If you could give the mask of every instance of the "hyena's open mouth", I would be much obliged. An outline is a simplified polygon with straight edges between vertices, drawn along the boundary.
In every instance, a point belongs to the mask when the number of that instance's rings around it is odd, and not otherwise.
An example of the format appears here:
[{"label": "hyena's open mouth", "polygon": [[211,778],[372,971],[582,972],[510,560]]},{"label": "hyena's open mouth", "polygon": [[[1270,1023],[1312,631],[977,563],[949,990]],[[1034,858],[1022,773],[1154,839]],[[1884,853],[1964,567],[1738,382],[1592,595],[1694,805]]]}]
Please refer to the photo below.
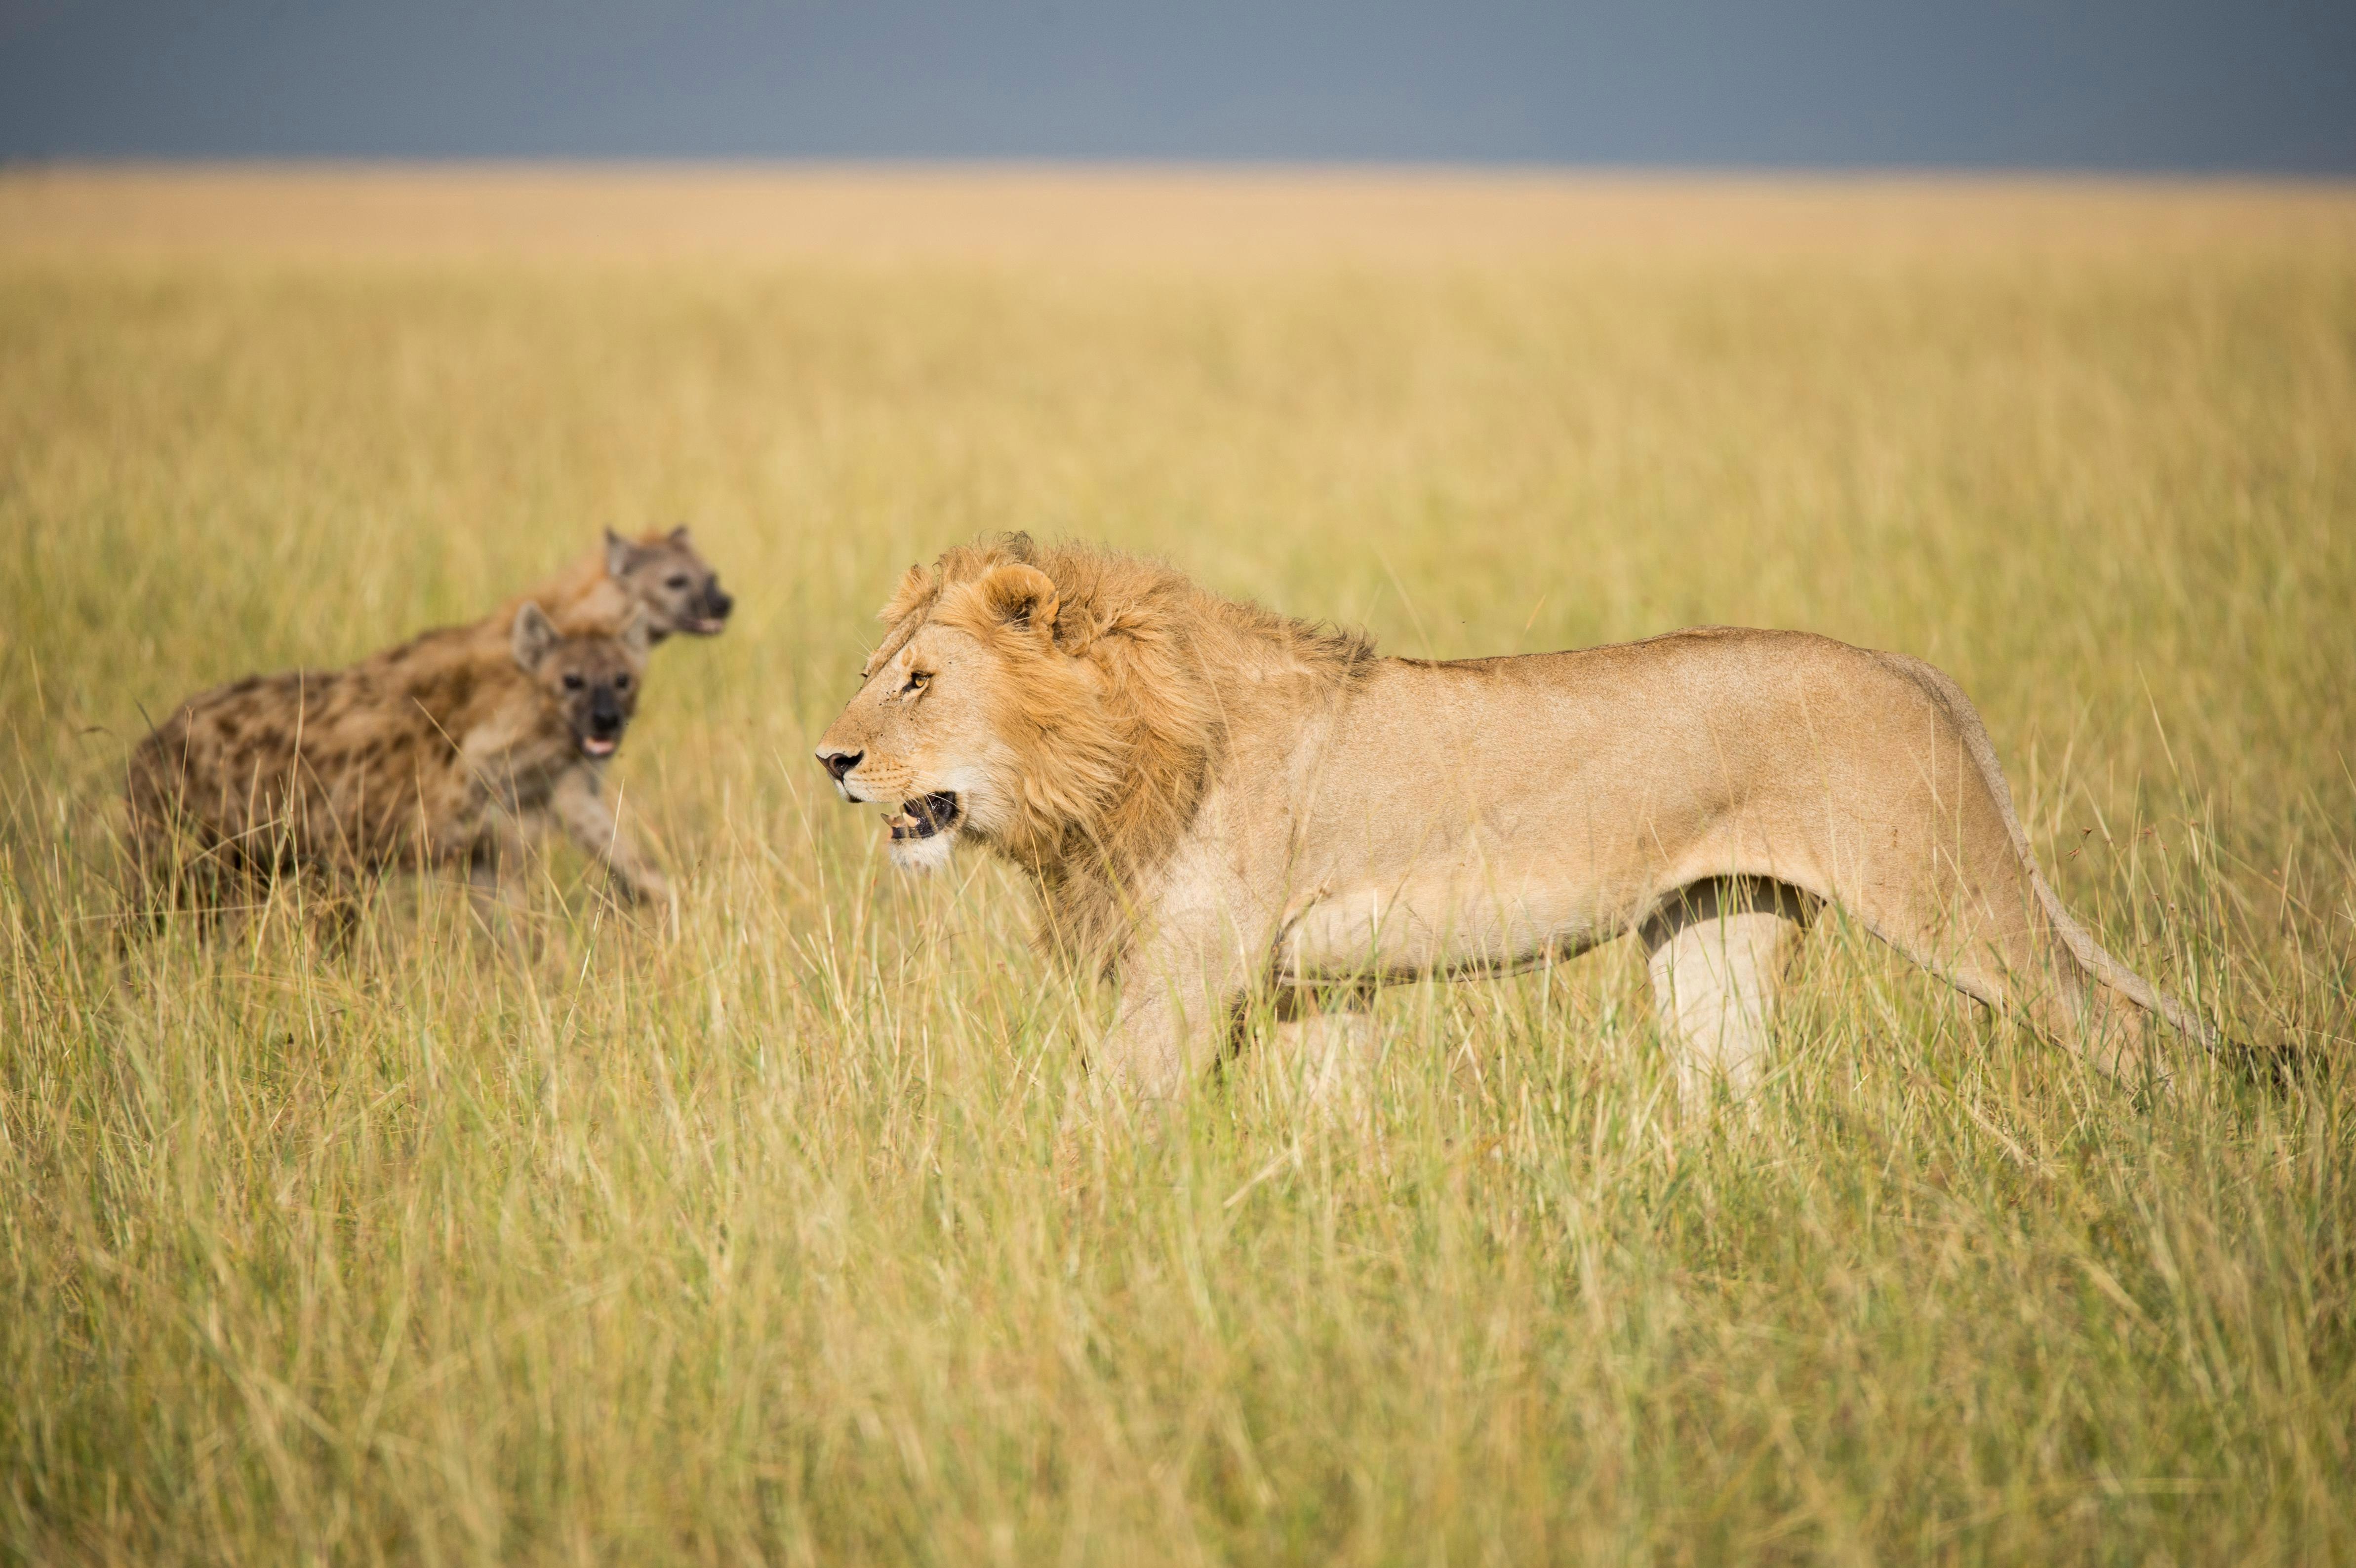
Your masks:
[{"label": "hyena's open mouth", "polygon": [[956,824],[959,816],[958,797],[954,792],[942,792],[903,802],[901,813],[886,819],[894,842],[928,838]]}]

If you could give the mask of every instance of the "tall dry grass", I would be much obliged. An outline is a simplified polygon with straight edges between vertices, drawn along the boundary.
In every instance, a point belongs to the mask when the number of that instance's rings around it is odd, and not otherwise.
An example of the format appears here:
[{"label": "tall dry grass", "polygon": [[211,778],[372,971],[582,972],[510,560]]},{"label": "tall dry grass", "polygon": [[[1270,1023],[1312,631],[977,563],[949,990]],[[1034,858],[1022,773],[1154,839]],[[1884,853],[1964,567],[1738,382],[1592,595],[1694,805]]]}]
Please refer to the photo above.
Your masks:
[{"label": "tall dry grass", "polygon": [[[687,182],[511,174],[512,189],[402,175],[405,208],[355,179],[11,174],[0,190],[0,1549],[17,1561],[2338,1561],[2356,1555],[2356,1190],[2351,1176],[2356,900],[2356,199],[2335,190],[1777,187],[727,176]],[[1364,1117],[1321,1117],[1248,1057],[1159,1136],[1076,1112],[1080,1053],[1104,998],[1033,955],[1021,888],[979,862],[928,885],[900,881],[809,759],[897,569],[978,531],[1017,527],[1166,552],[1209,583],[1436,656],[1590,644],[1707,620],[1807,627],[1933,658],[1981,704],[2048,870],[2112,948],[2247,1038],[2303,1048],[2304,1084],[2268,1093],[2187,1059],[2166,1085],[2113,1085],[1944,993],[1835,922],[1811,938],[1768,1088],[1750,1112],[1676,1126],[1635,964],[1616,949],[1520,982],[1392,993]],[[690,520],[743,604],[723,641],[665,647],[616,778],[683,886],[675,933],[612,912],[570,852],[551,854],[524,954],[478,933],[456,888],[391,885],[348,948],[318,943],[291,901],[227,932],[115,944],[109,798],[126,745],[181,694],[252,669],[334,662],[485,607],[614,527]]]}]

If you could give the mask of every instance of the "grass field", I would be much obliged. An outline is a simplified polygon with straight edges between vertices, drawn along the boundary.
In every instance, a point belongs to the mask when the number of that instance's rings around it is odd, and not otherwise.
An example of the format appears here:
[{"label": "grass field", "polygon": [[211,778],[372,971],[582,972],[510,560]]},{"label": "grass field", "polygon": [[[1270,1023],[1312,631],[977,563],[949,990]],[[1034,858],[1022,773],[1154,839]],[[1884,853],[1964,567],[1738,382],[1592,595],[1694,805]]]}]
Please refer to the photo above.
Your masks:
[{"label": "grass field", "polygon": [[[0,1541],[18,1562],[2349,1562],[2356,1531],[2356,194],[2344,189],[1023,174],[500,172],[0,175]],[[920,885],[889,872],[874,815],[838,805],[809,751],[851,683],[896,571],[977,532],[1017,527],[1164,552],[1205,581],[1432,656],[1595,644],[1708,620],[1809,628],[1942,664],[1981,705],[2048,872],[2112,949],[2244,1038],[2299,1049],[2304,1084],[2266,1093],[2186,1057],[2165,1085],[2114,1085],[1944,992],[1835,922],[1811,936],[1767,1090],[1751,1108],[1681,1125],[1625,944],[1526,980],[1390,993],[1365,1115],[1321,1117],[1248,1058],[1157,1136],[1081,1109],[1078,1053],[1107,999],[1032,953],[1027,893],[982,862]],[[482,934],[455,885],[392,884],[349,948],[317,943],[289,902],[209,943],[184,930],[117,950],[112,796],[125,749],[182,694],[252,670],[337,662],[490,605],[616,528],[688,521],[742,602],[726,637],[662,648],[616,779],[683,889],[677,931],[612,911],[576,855],[550,854],[525,953]]]}]

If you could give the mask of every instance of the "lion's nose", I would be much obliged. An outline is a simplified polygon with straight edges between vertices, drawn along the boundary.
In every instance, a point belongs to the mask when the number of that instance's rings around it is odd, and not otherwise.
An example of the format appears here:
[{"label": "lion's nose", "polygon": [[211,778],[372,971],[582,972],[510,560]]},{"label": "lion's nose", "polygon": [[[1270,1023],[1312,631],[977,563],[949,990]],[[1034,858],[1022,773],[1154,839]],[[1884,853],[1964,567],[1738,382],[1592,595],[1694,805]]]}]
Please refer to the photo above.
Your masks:
[{"label": "lion's nose", "polygon": [[851,752],[821,750],[818,753],[819,759],[833,779],[840,784],[863,759],[863,752]]}]

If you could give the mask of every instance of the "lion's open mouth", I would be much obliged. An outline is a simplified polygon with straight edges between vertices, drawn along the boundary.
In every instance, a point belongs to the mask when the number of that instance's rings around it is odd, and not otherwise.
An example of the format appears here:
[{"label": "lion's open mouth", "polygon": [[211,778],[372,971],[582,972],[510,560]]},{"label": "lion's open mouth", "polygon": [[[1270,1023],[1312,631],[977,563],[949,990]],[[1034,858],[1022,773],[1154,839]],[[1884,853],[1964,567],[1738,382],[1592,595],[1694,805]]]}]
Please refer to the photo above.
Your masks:
[{"label": "lion's open mouth", "polygon": [[917,799],[904,802],[900,814],[886,819],[891,831],[891,838],[895,841],[927,838],[953,826],[959,816],[958,797],[953,793],[945,792],[927,795]]}]

